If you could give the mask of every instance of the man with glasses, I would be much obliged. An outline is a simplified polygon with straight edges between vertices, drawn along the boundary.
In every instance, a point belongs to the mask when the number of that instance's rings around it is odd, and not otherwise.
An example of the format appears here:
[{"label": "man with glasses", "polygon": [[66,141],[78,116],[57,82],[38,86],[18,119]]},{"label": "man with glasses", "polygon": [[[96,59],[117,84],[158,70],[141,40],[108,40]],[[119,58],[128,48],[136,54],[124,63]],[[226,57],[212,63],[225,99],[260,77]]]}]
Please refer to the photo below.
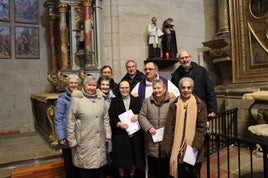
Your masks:
[{"label": "man with glasses", "polygon": [[145,75],[140,71],[137,68],[137,63],[133,60],[128,60],[125,64],[125,65],[127,72],[123,78],[122,77],[121,81],[125,80],[129,82],[130,84],[130,89],[131,87],[130,91],[132,90],[137,83],[144,79],[145,79]]},{"label": "man with glasses", "polygon": [[178,86],[178,84],[181,78],[186,77],[191,77],[194,81],[194,85],[195,85],[193,93],[196,95],[206,103],[207,107],[208,117],[215,117],[217,112],[217,106],[216,95],[213,86],[212,82],[207,71],[204,67],[200,66],[196,63],[192,61],[192,57],[186,50],[182,50],[179,54],[178,59],[180,65],[171,75],[171,81],[174,85]]},{"label": "man with glasses", "polygon": [[146,78],[135,85],[135,86],[131,92],[132,95],[142,97],[140,98],[144,99],[152,95],[153,91],[152,82],[156,79],[160,79],[164,82],[167,87],[167,92],[168,90],[169,94],[175,97],[179,96],[179,91],[177,87],[169,80],[166,79],[158,74],[158,65],[152,62],[147,62],[145,65],[144,71]]}]

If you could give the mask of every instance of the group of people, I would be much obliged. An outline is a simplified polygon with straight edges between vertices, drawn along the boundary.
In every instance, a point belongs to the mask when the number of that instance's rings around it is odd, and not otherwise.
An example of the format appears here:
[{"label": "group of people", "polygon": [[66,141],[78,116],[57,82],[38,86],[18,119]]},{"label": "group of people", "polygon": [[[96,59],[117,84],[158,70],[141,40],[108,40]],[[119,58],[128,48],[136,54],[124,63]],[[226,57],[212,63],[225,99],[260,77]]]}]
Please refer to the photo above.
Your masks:
[{"label": "group of people", "polygon": [[178,53],[177,49],[176,34],[174,28],[174,20],[171,18],[166,19],[163,24],[162,29],[163,30],[159,29],[159,28],[156,22],[157,22],[157,18],[156,17],[152,17],[151,19],[151,23],[149,24],[147,29],[149,38],[148,42],[149,46],[149,58],[157,58],[161,57],[161,54],[160,45],[162,49],[162,58],[168,59],[171,58],[176,58],[177,53]]},{"label": "group of people", "polygon": [[[177,70],[172,73],[171,81],[158,74],[158,65],[152,62],[147,62],[144,67],[144,73],[137,69],[137,63],[133,60],[127,61],[125,65],[127,73],[118,84],[112,79],[112,68],[108,66],[102,66],[99,80],[91,76],[86,76],[81,83],[83,88],[79,89],[80,78],[75,75],[68,76],[68,84],[65,92],[60,94],[56,105],[55,118],[55,128],[58,140],[63,154],[66,178],[103,178],[107,177],[120,178],[167,178],[171,177],[192,178],[199,177],[201,166],[204,159],[204,142],[206,130],[206,122],[208,117],[215,117],[217,110],[216,97],[212,83],[206,70],[192,61],[190,54],[186,51],[181,51],[178,60],[181,65]],[[184,157],[189,146],[197,156],[196,161],[193,165],[185,162]],[[128,122],[122,119],[122,115],[130,112]],[[132,127],[131,123],[138,123],[136,130],[131,132]]]}]

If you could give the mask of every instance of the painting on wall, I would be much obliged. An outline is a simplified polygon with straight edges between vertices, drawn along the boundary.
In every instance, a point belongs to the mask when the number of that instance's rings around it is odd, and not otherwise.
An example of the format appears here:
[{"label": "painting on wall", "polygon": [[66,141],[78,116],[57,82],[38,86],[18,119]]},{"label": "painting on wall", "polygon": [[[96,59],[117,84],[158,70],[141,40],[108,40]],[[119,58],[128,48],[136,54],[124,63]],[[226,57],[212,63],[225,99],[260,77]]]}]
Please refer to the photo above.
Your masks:
[{"label": "painting on wall", "polygon": [[9,4],[9,0],[0,0],[0,21],[9,21],[9,14],[10,10],[8,9],[10,8]]},{"label": "painting on wall", "polygon": [[18,58],[39,58],[39,32],[38,28],[34,27],[16,27],[15,30],[15,57]]},{"label": "painting on wall", "polygon": [[15,0],[15,20],[16,22],[27,23],[38,24],[38,0]]},{"label": "painting on wall", "polygon": [[10,49],[11,51],[10,35],[10,28],[9,26],[1,25],[0,26],[0,58],[3,59],[7,59],[11,58],[11,53]]}]

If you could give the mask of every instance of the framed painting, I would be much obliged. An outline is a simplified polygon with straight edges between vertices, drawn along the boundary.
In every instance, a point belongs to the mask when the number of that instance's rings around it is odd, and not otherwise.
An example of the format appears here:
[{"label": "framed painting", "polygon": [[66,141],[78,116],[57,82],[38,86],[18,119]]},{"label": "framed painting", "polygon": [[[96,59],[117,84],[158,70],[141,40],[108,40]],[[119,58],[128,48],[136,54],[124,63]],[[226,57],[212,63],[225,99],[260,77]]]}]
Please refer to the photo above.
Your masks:
[{"label": "framed painting", "polygon": [[7,59],[11,58],[11,50],[10,35],[11,37],[10,32],[10,27],[5,25],[0,25],[0,59]]},{"label": "framed painting", "polygon": [[19,26],[15,27],[15,56],[16,58],[20,58],[35,59],[40,57],[39,52],[40,54],[39,45],[39,29],[36,27],[17,27]]},{"label": "framed painting", "polygon": [[0,21],[9,21],[9,17],[10,19],[9,15],[10,9],[9,0],[0,0]]},{"label": "framed painting", "polygon": [[15,22],[27,23],[38,24],[38,0],[15,0],[15,5],[14,3],[15,9]]}]

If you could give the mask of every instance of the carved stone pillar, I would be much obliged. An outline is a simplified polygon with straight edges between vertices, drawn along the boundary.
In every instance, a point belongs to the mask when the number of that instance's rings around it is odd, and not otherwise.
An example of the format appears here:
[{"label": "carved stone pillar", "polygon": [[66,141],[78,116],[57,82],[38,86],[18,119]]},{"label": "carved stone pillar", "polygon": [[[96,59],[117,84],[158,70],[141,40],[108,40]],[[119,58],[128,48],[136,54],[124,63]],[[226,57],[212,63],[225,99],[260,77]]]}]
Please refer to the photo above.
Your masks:
[{"label": "carved stone pillar", "polygon": [[55,21],[56,17],[54,16],[49,16],[48,20],[49,24],[50,33],[49,37],[50,41],[51,55],[51,72],[56,73],[58,69],[58,63],[56,55],[56,51],[55,46],[56,46],[55,41],[55,30],[54,32]]},{"label": "carved stone pillar", "polygon": [[228,8],[228,4],[227,0],[218,0],[218,21],[219,25],[218,29],[218,33],[224,32],[228,32],[230,31],[229,29],[229,25]]},{"label": "carved stone pillar", "polygon": [[91,13],[92,0],[82,0],[82,1],[84,8],[84,17],[85,35],[85,53],[86,63],[86,67],[89,68],[95,67],[95,61],[92,49],[92,15],[91,17],[92,11]]},{"label": "carved stone pillar", "polygon": [[218,11],[218,24],[219,24],[217,32],[215,35],[214,39],[210,41],[203,42],[203,45],[210,48],[211,49],[207,52],[210,57],[214,63],[218,66],[221,72],[222,76],[222,84],[225,84],[232,83],[232,70],[231,53],[232,49],[231,48],[231,40],[229,24],[229,19],[228,0],[219,0],[217,1]]},{"label": "carved stone pillar", "polygon": [[61,58],[61,62],[60,64],[61,70],[68,69],[68,63],[69,57],[68,50],[67,31],[68,30],[67,27],[66,14],[68,9],[68,5],[65,3],[59,3],[60,21],[60,39],[61,43],[60,44]]},{"label": "carved stone pillar", "polygon": [[48,8],[49,14],[48,20],[49,28],[49,39],[51,54],[50,59],[49,57],[51,68],[50,66],[50,70],[52,73],[56,73],[58,69],[58,63],[56,54],[56,50],[55,45],[56,47],[55,38],[55,34],[56,10],[56,3],[54,2],[48,1],[46,2],[45,2],[44,6]]}]

